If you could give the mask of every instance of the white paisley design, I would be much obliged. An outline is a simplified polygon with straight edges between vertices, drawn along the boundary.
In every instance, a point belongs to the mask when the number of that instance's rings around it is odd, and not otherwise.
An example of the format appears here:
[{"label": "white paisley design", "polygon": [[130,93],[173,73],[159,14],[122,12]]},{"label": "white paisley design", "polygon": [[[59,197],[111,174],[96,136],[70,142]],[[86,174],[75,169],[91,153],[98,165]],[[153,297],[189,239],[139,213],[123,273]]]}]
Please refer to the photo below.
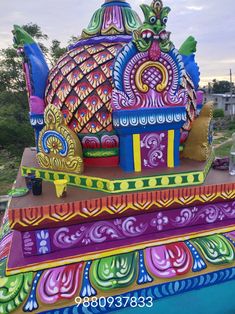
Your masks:
[{"label": "white paisley design", "polygon": [[235,202],[231,204],[224,204],[219,206],[213,205],[209,205],[202,209],[195,207],[192,209],[183,209],[180,213],[180,215],[175,218],[173,222],[174,226],[185,226],[196,222],[200,219],[204,220],[208,223],[213,223],[217,221],[221,221],[225,219],[226,218],[235,218]]},{"label": "white paisley design", "polygon": [[159,134],[153,133],[150,134],[146,135],[141,141],[141,148],[145,148],[149,150],[149,152],[147,158],[148,159],[144,159],[144,166],[147,167],[151,168],[159,166],[159,162],[164,163],[164,152],[166,148],[166,145],[163,145],[162,142],[165,136],[164,132]]},{"label": "white paisley design", "polygon": [[37,233],[37,237],[39,244],[39,248],[38,250],[40,254],[45,254],[49,252],[48,244],[47,244],[49,236],[49,233],[46,231],[42,230]]},{"label": "white paisley design", "polygon": [[91,243],[101,243],[107,241],[108,239],[113,240],[124,239],[127,237],[135,237],[141,235],[147,230],[148,224],[141,223],[136,226],[135,224],[137,220],[135,217],[130,217],[123,220],[121,219],[117,219],[113,222],[104,221],[95,223],[89,227],[81,226],[75,233],[71,234],[69,228],[64,227],[56,231],[53,238],[53,243],[56,247],[63,248],[68,248],[78,244],[80,241],[82,245],[87,245]]},{"label": "white paisley design", "polygon": [[164,216],[162,212],[161,212],[157,214],[157,217],[151,220],[150,225],[157,228],[158,231],[162,231],[165,225],[166,226],[168,224],[169,220],[167,216]]}]

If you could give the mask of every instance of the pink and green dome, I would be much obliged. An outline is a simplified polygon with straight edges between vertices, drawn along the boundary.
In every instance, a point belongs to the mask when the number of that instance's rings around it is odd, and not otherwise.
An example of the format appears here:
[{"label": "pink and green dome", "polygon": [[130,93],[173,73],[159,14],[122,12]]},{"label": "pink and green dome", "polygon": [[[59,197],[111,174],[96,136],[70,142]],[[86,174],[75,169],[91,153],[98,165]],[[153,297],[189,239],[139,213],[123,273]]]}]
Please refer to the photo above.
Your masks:
[{"label": "pink and green dome", "polygon": [[134,30],[139,27],[141,22],[136,12],[132,10],[129,4],[124,1],[107,1],[95,12],[88,27],[82,31],[81,39],[64,54],[53,69],[49,73],[45,97],[45,104],[53,104],[61,108],[68,126],[77,133],[82,142],[85,157],[100,157],[99,154],[103,157],[117,156],[118,152],[118,138],[113,131],[111,99],[113,87],[112,76],[113,65],[115,57],[125,44],[131,40],[131,35]]},{"label": "pink and green dome", "polygon": [[[83,30],[78,42],[68,48],[67,52],[61,57],[53,68],[49,70],[44,56],[38,45],[24,30],[17,26],[14,27],[15,48],[18,48],[24,60],[24,67],[28,89],[31,115],[43,114],[45,107],[49,104],[53,104],[59,107],[64,116],[66,123],[78,136],[82,142],[84,157],[118,157],[119,140],[113,128],[113,122],[111,101],[114,87],[113,78],[115,74],[113,70],[115,59],[124,46],[133,41],[139,50],[147,50],[153,41],[150,52],[153,58],[157,56],[155,52],[157,45],[156,41],[159,40],[160,48],[166,54],[172,44],[168,39],[170,33],[160,28],[161,36],[151,36],[154,32],[150,29],[148,16],[153,14],[151,7],[143,4],[142,8],[145,16],[145,22],[141,23],[137,13],[132,10],[129,4],[122,0],[116,1],[106,0],[104,4],[94,13],[87,28]],[[182,129],[185,133],[185,139],[190,129],[196,113],[195,105],[196,101],[196,96],[194,88],[198,85],[199,72],[193,54],[196,50],[196,41],[192,38],[188,38],[179,51],[182,69],[184,68],[189,75],[182,82],[188,94],[187,111],[187,122]],[[162,22],[169,12],[169,7],[163,8],[162,1],[153,1],[152,7],[158,2],[162,7]],[[151,73],[147,72],[143,74],[151,77]],[[190,48],[185,50],[185,46]]]},{"label": "pink and green dome", "polygon": [[114,1],[110,0],[106,0],[102,7],[95,12],[87,28],[82,30],[82,38],[88,38],[96,36],[119,35],[127,35],[127,34],[131,35],[135,29],[136,29],[141,25],[141,21],[139,17],[136,12],[132,10],[130,5],[124,0]]}]

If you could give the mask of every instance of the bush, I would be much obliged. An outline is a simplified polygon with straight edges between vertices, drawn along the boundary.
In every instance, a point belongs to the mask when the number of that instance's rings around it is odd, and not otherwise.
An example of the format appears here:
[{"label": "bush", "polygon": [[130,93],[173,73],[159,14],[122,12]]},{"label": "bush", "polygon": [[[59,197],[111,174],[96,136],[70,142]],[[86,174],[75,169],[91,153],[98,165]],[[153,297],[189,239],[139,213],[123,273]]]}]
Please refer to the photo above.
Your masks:
[{"label": "bush", "polygon": [[213,113],[213,117],[216,118],[222,118],[226,115],[224,115],[224,110],[222,109],[215,109]]},{"label": "bush", "polygon": [[229,125],[228,129],[231,130],[235,130],[235,121],[231,121],[229,124]]},{"label": "bush", "polygon": [[0,148],[6,150],[10,152],[16,156],[21,155],[25,147],[33,146],[34,141],[34,134],[33,129],[30,124],[28,114],[27,95],[24,93],[17,92],[19,93],[7,92],[9,93],[0,93]]},{"label": "bush", "polygon": [[30,123],[21,123],[13,119],[9,120],[1,121],[1,118],[0,120],[0,138],[1,148],[9,151],[16,156],[22,153],[25,147],[33,146],[34,144],[34,136],[33,129],[30,125]]}]

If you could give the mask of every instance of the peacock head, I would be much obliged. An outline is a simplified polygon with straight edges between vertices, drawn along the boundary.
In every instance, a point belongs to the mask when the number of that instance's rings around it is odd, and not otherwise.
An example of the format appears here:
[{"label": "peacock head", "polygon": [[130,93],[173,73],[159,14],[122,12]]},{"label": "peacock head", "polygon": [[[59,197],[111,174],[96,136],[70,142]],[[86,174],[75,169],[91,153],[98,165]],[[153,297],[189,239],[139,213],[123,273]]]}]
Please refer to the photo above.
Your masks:
[{"label": "peacock head", "polygon": [[34,39],[21,27],[17,25],[14,25],[14,28],[12,32],[13,34],[14,48],[19,49],[17,48],[22,48],[24,45],[29,44],[35,43]]}]

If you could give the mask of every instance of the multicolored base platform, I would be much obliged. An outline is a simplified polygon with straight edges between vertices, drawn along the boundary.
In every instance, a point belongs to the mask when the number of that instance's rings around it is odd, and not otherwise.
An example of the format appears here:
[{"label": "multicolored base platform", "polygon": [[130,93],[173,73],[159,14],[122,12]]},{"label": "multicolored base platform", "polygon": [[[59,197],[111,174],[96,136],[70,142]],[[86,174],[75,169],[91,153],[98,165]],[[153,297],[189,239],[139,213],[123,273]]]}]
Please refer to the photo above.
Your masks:
[{"label": "multicolored base platform", "polygon": [[[78,42],[70,47],[50,71],[39,45],[22,27],[14,26],[14,43],[22,60],[26,81],[30,111],[30,121],[35,131],[36,148],[25,149],[15,188],[25,187],[25,176],[32,172],[36,178],[32,182],[33,188],[43,180],[43,193],[39,197],[29,194],[11,200],[0,233],[0,313],[94,314],[118,311],[122,313],[140,312],[158,313],[158,304],[168,297],[181,296],[188,292],[235,280],[235,181],[228,174],[210,170],[214,157],[212,145],[213,135],[213,102],[203,103],[203,92],[199,90],[200,74],[199,67],[195,60],[197,41],[190,35],[178,50],[170,38],[170,33],[167,29],[167,21],[170,8],[164,6],[161,0],[155,0],[150,4],[140,5],[144,15],[144,23],[125,0],[106,0],[101,8],[94,13],[88,28],[84,29]],[[166,304],[161,313],[171,314]],[[56,198],[54,182],[58,193],[66,198]],[[175,307],[176,312],[183,312]]]},{"label": "multicolored base platform", "polygon": [[[134,297],[140,302],[145,300],[146,306],[154,306],[160,299],[193,290],[211,286],[235,279],[235,230],[225,234],[215,234],[204,237],[196,237],[190,240],[157,246],[120,255],[115,255],[105,258],[68,265],[59,266],[45,270],[22,272],[22,269],[15,275],[5,277],[5,270],[13,233],[9,229],[6,214],[4,221],[0,254],[1,264],[0,281],[1,303],[0,307],[1,313],[10,313],[13,309],[17,313],[31,312],[36,313],[104,313],[120,309],[120,300],[125,301]],[[97,298],[108,304],[93,304],[77,305],[78,299],[87,302],[97,302]],[[114,297],[114,302],[112,303],[110,297]],[[127,308],[132,306],[128,303]]]},{"label": "multicolored base platform", "polygon": [[207,162],[197,162],[187,159],[181,160],[181,164],[179,167],[172,169],[163,169],[156,171],[156,169],[150,170],[146,170],[142,173],[126,173],[118,167],[106,168],[89,168],[81,175],[70,173],[54,171],[40,168],[36,160],[36,149],[26,149],[22,161],[22,176],[26,176],[29,173],[33,173],[44,180],[53,182],[55,180],[62,179],[66,179],[69,185],[81,188],[111,193],[121,193],[134,191],[138,190],[139,191],[172,187],[198,185],[202,184],[205,180],[214,158],[213,152]]},{"label": "multicolored base platform", "polygon": [[[147,313],[158,312],[158,304],[163,304],[166,297],[182,295],[187,292],[209,287],[235,280],[235,185],[234,178],[226,173],[211,169],[203,185],[130,192],[121,194],[112,194],[69,186],[66,198],[60,200],[56,197],[54,185],[48,181],[43,181],[43,194],[37,197],[30,194],[20,198],[12,199],[5,216],[0,236],[0,313],[7,313],[105,313],[118,310],[124,313],[143,310]],[[26,182],[19,171],[15,187],[23,186]],[[22,166],[31,168],[31,164],[27,165],[27,158],[32,152],[28,149],[23,157]]]}]

